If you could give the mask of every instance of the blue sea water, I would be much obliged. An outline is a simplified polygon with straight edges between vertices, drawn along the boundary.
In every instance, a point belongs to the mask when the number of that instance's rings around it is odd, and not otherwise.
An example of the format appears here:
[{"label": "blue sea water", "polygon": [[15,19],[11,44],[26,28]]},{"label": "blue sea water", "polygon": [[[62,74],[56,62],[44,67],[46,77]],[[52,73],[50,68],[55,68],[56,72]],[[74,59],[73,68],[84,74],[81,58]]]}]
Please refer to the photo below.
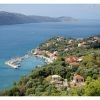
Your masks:
[{"label": "blue sea water", "polygon": [[33,48],[35,48],[39,46],[39,44],[45,41],[49,38],[55,36],[76,37],[74,38],[83,38],[91,35],[100,34],[100,20],[82,20],[84,21],[80,21],[65,23],[38,23],[24,24],[10,25],[0,26],[0,89],[4,89],[12,86],[13,82],[19,80],[21,76],[29,74],[33,68],[34,69],[37,65],[43,65],[44,63],[45,62],[41,59],[34,57],[29,58],[25,60],[21,63],[21,67],[18,69],[17,70],[13,69],[6,65],[5,64],[4,62],[9,59],[18,56],[22,56],[26,53]]}]

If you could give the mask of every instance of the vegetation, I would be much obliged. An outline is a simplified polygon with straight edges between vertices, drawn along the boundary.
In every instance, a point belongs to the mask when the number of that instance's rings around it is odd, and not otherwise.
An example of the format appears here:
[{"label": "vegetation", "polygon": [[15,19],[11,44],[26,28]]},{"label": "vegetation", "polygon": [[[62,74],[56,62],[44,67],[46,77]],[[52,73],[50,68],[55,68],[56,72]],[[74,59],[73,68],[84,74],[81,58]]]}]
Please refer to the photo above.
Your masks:
[{"label": "vegetation", "polygon": [[[58,59],[54,60],[53,63],[47,64],[41,67],[38,67],[31,72],[29,76],[23,76],[20,80],[19,82],[15,83],[11,89],[0,92],[0,95],[17,96],[30,96],[28,95],[35,96],[100,96],[100,46],[97,44],[97,46],[91,43],[96,40],[93,38],[95,37],[88,38],[82,39],[84,40],[72,39],[73,38],[66,39],[62,37],[56,37],[47,41],[39,46],[40,50],[44,50],[48,51],[52,53],[55,51],[58,51]],[[48,76],[53,75],[57,75],[61,76],[63,80],[66,79],[68,80],[68,85],[73,79],[73,77],[75,73],[79,74],[84,77],[85,82],[84,83],[85,85],[71,87],[70,84],[68,87],[64,87],[60,89],[56,88],[54,84],[50,84],[49,78],[47,79]],[[72,67],[67,61],[66,63],[65,58],[72,56],[73,55],[80,57],[80,56],[84,58],[83,59],[80,63],[79,61],[79,66],[72,65]],[[85,40],[86,44],[84,46],[78,47],[78,44],[84,42]],[[99,43],[99,40],[97,40],[98,41]]]}]

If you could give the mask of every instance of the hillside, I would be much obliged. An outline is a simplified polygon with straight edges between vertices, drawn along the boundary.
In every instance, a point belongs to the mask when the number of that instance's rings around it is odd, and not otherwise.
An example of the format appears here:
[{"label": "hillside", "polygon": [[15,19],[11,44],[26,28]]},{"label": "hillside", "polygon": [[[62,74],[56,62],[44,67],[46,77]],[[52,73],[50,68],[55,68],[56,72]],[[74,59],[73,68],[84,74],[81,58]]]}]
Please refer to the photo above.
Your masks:
[{"label": "hillside", "polygon": [[43,55],[46,57],[50,58],[53,62],[48,63],[43,66],[38,66],[33,70],[32,71],[29,76],[23,76],[20,80],[19,82],[15,82],[11,89],[0,92],[0,95],[19,96],[30,96],[28,95],[35,96],[100,96],[100,36],[91,36],[93,37],[89,37],[81,39],[69,38],[59,37],[55,37],[48,40],[41,44],[40,45],[38,48],[32,50],[32,54],[36,55]]},{"label": "hillside", "polygon": [[30,16],[26,15],[17,13],[13,13],[2,11],[0,11],[0,25],[6,25],[17,24],[32,23],[48,22],[55,22],[70,21],[75,21],[77,20],[71,17],[60,17],[56,18],[45,16],[43,16],[29,15]]}]

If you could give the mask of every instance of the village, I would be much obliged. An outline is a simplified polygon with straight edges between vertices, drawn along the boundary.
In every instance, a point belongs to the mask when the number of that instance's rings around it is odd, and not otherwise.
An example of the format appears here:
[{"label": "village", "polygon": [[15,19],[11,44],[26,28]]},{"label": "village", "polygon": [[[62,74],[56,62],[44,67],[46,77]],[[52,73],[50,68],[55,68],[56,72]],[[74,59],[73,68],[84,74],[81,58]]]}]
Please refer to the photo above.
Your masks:
[{"label": "village", "polygon": [[[54,96],[60,96],[58,95],[65,96],[72,96],[95,95],[99,95],[100,89],[100,64],[100,36],[93,36],[85,38],[66,38],[58,36],[50,39],[41,44],[36,48],[31,50],[29,54],[22,57],[18,57],[14,59],[9,60],[6,62],[5,63],[11,67],[14,68],[16,68],[16,66],[20,65],[21,62],[28,57],[33,56],[41,58],[44,60],[45,64],[41,66],[41,65],[36,67],[30,74],[29,76],[25,76],[16,84],[8,91],[4,91],[2,95],[26,95],[35,96],[40,95],[45,96],[49,95],[49,96],[53,95]],[[91,94],[91,88],[93,92],[94,91],[98,91],[94,93],[99,93],[97,94]]]},{"label": "village", "polygon": [[[65,52],[73,50],[77,48],[81,48],[82,49],[86,48],[90,48],[90,44],[93,43],[98,42],[96,41],[100,42],[100,37],[98,36],[93,36],[95,37],[90,37],[86,40],[82,39],[83,38],[77,39],[72,39],[66,40],[62,37],[53,38],[55,39],[53,40],[52,38],[52,41],[50,41],[44,44],[38,48],[37,48],[33,50],[33,54],[36,56],[41,57],[47,60],[47,64],[53,63],[55,61],[60,57],[60,52],[61,52]],[[72,80],[70,82],[66,81],[68,80],[63,78],[59,75],[51,75],[46,78],[46,79],[49,83],[54,85],[58,90],[60,90],[65,87],[68,89],[72,88],[73,87],[78,87],[76,86],[80,87],[85,85],[85,81],[84,77],[77,73],[76,72],[73,76]],[[82,61],[84,57],[84,55],[78,55],[80,56],[74,55],[69,55],[71,56],[66,57],[68,56],[65,57],[64,55],[64,60],[67,64],[68,63],[69,66],[66,66],[71,68],[76,66],[78,66],[76,67],[80,66],[80,64]],[[57,47],[60,45],[62,47],[61,51],[59,51],[59,49],[57,50]],[[65,44],[62,46],[60,43],[63,41]],[[51,47],[55,47],[56,49],[55,49]],[[52,48],[53,50],[50,49]]]},{"label": "village", "polygon": [[[33,49],[30,54],[31,55],[27,54],[26,55],[22,57],[18,57],[5,62],[5,64],[6,64],[11,67],[16,69],[21,66],[20,65],[21,61],[33,55],[40,58],[44,59],[45,62],[48,66],[48,64],[52,64],[54,61],[58,60],[62,56],[65,63],[67,63],[67,67],[70,68],[79,67],[84,58],[84,54],[78,55],[73,54],[67,55],[65,55],[66,54],[65,52],[67,52],[67,54],[70,52],[78,48],[79,49],[85,49],[90,48],[90,44],[93,43],[95,43],[100,42],[100,38],[99,36],[89,37],[86,41],[86,39],[79,38],[81,39],[66,39],[62,37],[59,37],[59,36],[55,38],[50,40],[39,46],[39,48]],[[80,74],[75,72],[73,75],[71,80],[69,82],[68,79],[65,79],[60,76],[61,75],[56,74],[50,75],[46,77],[46,79],[49,83],[50,84],[54,85],[58,90],[62,90],[63,88],[67,88],[67,90],[70,90],[70,88],[77,87],[81,87],[85,85],[85,80],[84,76],[80,75]],[[64,55],[64,56],[61,55],[63,51],[64,53]]]}]

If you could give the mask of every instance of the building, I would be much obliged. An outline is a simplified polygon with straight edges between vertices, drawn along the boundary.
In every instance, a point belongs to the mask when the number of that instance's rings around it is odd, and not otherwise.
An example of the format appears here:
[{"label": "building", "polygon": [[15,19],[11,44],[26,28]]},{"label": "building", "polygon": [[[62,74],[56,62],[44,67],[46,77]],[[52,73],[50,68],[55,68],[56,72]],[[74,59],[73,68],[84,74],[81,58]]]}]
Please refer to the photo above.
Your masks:
[{"label": "building", "polygon": [[58,53],[59,52],[55,51],[52,53],[51,53],[48,51],[46,51],[46,55],[52,60],[56,60],[58,57],[57,58]]},{"label": "building", "polygon": [[65,58],[65,62],[69,63],[69,65],[74,66],[79,66],[80,63],[78,62],[81,62],[83,60],[83,56],[79,57],[75,56],[71,56],[67,58]]},{"label": "building", "polygon": [[57,40],[57,41],[61,41],[64,40],[64,37],[59,37],[58,35]]},{"label": "building", "polygon": [[68,84],[67,79],[63,79],[61,76],[57,75],[50,75],[52,76],[48,76],[46,79],[49,83],[53,85],[59,90],[60,90],[64,87],[68,87]]},{"label": "building", "polygon": [[82,42],[78,44],[78,47],[86,47],[86,42]]},{"label": "building", "polygon": [[83,76],[82,76],[78,74],[74,74],[73,79],[70,83],[71,88],[72,87],[77,86],[81,86],[85,84],[84,81],[84,80]]},{"label": "building", "polygon": [[100,41],[100,36],[94,36],[93,39],[96,40]]},{"label": "building", "polygon": [[72,39],[68,41],[68,44],[72,44],[74,41]]},{"label": "building", "polygon": [[38,48],[35,49],[33,54],[36,55],[41,55],[42,53],[42,51]]},{"label": "building", "polygon": [[56,82],[61,81],[62,77],[61,79],[61,76],[57,75],[52,75],[51,78],[51,83],[58,83]]},{"label": "building", "polygon": [[73,56],[69,56],[71,57],[65,58],[65,62],[70,63],[77,62],[78,58],[79,57]]},{"label": "building", "polygon": [[80,83],[84,82],[84,78],[80,75],[78,74],[74,74],[73,81],[75,83]]},{"label": "building", "polygon": [[84,56],[82,56],[78,58],[77,61],[80,62],[82,61]]}]

